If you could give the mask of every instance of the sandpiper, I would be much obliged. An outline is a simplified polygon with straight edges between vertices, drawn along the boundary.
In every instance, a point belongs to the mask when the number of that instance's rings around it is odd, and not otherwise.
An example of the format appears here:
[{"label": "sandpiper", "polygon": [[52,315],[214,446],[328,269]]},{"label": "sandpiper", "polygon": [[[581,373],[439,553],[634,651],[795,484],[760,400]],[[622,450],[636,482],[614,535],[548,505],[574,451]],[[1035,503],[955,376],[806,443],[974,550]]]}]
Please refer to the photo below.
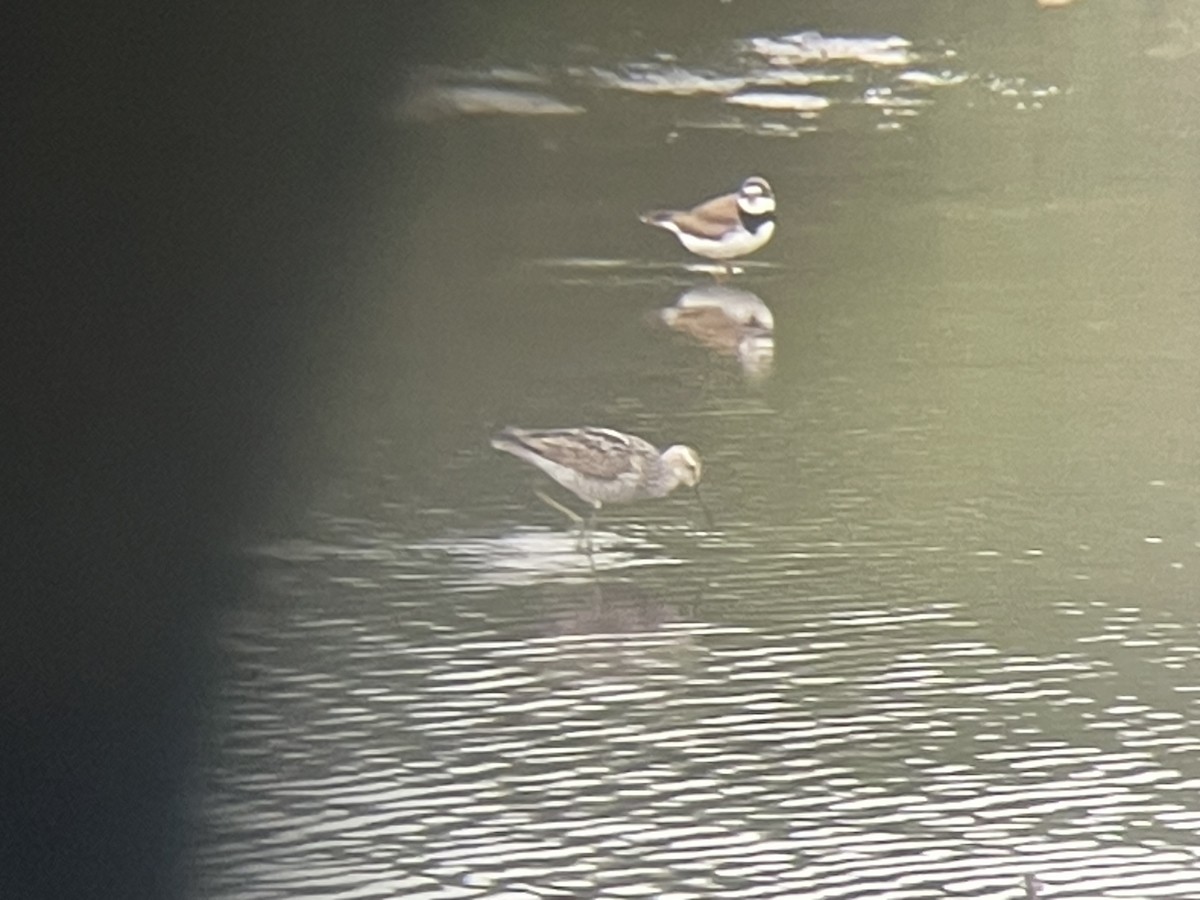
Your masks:
[{"label": "sandpiper", "polygon": [[771,187],[763,177],[751,176],[744,181],[738,191],[710,199],[689,210],[655,210],[640,215],[641,221],[673,232],[687,250],[697,255],[722,262],[726,274],[733,272],[728,260],[746,255],[758,250],[770,240],[774,232],[776,203]]},{"label": "sandpiper", "polygon": [[606,428],[584,427],[538,430],[508,427],[492,438],[491,445],[532,464],[593,507],[588,521],[539,491],[539,497],[571,518],[582,530],[582,537],[590,548],[590,535],[602,505],[664,497],[681,484],[693,487],[699,499],[698,485],[701,474],[701,461],[695,450],[685,445],[673,445],[660,452],[653,444],[639,437]]}]

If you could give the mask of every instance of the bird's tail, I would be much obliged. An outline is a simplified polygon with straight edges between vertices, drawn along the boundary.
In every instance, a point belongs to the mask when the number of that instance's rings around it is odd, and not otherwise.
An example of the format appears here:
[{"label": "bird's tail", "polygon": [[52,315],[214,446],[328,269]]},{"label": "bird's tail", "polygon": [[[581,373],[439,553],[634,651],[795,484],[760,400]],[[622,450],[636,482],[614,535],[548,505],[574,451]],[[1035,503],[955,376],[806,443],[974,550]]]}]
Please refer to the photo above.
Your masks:
[{"label": "bird's tail", "polygon": [[492,436],[490,443],[493,448],[511,453],[516,452],[518,448],[524,447],[520,431],[510,426],[503,429]]},{"label": "bird's tail", "polygon": [[639,214],[639,220],[643,223],[658,227],[670,228],[671,226],[674,213],[669,210],[654,210]]}]

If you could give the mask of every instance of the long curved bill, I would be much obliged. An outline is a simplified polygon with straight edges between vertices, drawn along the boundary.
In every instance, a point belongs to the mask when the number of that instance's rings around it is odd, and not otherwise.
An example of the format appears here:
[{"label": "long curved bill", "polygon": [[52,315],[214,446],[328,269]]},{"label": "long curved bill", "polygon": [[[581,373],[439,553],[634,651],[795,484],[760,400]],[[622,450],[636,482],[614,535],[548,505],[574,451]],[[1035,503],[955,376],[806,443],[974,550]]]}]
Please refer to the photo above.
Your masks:
[{"label": "long curved bill", "polygon": [[705,503],[699,489],[699,485],[697,483],[693,488],[696,499],[703,513],[705,522],[706,530],[710,532],[715,531],[715,524],[709,508]]}]

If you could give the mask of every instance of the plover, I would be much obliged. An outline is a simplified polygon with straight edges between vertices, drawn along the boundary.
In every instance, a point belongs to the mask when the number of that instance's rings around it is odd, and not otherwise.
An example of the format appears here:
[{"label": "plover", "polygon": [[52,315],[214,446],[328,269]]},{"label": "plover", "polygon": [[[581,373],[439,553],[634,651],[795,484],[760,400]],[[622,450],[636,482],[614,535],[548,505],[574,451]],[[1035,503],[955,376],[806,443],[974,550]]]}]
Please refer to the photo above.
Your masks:
[{"label": "plover", "polygon": [[640,215],[641,221],[673,232],[687,250],[699,256],[724,262],[726,274],[732,270],[727,260],[754,253],[769,241],[775,230],[775,198],[769,183],[760,176],[751,176],[744,181],[738,191],[710,199],[689,210],[656,210]]}]

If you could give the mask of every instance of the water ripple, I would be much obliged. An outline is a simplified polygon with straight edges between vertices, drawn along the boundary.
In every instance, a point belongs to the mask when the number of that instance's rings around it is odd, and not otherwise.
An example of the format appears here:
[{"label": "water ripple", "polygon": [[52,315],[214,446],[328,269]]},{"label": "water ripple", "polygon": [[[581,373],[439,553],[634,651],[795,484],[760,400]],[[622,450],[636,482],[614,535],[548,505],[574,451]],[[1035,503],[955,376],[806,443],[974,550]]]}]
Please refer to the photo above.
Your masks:
[{"label": "water ripple", "polygon": [[[632,632],[551,632],[512,640],[493,634],[402,643],[399,657],[352,618],[319,614],[293,628],[263,632],[248,621],[230,635],[229,653],[256,678],[227,688],[223,740],[206,809],[213,897],[356,896],[490,897],[517,890],[537,895],[788,897],[1011,896],[1025,871],[1036,871],[1057,897],[1167,897],[1200,891],[1189,835],[1199,821],[1200,740],[1187,723],[1192,694],[1141,696],[1127,691],[1104,695],[1113,678],[1078,654],[1014,654],[962,633],[956,608],[874,611],[831,596],[826,624],[846,638],[815,640],[812,629],[773,631],[688,618],[641,620]],[[342,660],[343,678],[287,662],[313,634]],[[1029,716],[1039,706],[1090,726],[1093,743],[1059,737],[1056,723]],[[871,650],[874,635],[906,638],[888,658]],[[1162,643],[1179,655],[1186,632],[1160,628]],[[1186,705],[1163,706],[1174,695]]]},{"label": "water ripple", "polygon": [[[1022,74],[963,69],[959,51],[940,43],[920,47],[902,36],[825,35],[814,30],[792,34],[754,36],[732,41],[722,51],[708,54],[703,65],[692,65],[671,53],[659,52],[647,59],[631,59],[607,65],[569,61],[556,66],[543,61],[517,66],[429,66],[409,74],[404,94],[395,107],[402,119],[416,121],[453,116],[505,115],[525,117],[570,116],[585,112],[583,101],[591,95],[586,112],[604,115],[612,105],[596,92],[618,98],[670,98],[688,108],[672,107],[663,123],[675,134],[687,129],[728,129],[766,137],[795,137],[819,127],[812,121],[832,108],[860,106],[876,110],[875,128],[896,128],[934,102],[934,92],[965,90],[1009,105],[1015,111],[1039,110],[1068,92],[1056,84],[1038,82]],[[731,115],[702,102],[715,100],[744,111],[745,116]],[[808,88],[800,94],[787,88]]]}]

